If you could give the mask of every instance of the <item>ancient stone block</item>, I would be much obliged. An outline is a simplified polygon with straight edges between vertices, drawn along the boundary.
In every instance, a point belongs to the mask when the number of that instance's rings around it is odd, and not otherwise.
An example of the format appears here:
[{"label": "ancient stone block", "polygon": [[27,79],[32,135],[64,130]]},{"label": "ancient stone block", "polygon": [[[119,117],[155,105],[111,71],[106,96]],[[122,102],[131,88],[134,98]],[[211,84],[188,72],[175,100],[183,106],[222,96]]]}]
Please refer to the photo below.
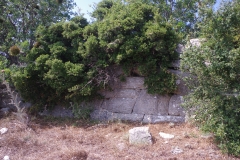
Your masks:
[{"label": "ancient stone block", "polygon": [[118,113],[122,113],[126,114],[126,113],[128,114],[132,113],[133,108],[136,101],[136,98],[112,98],[110,99],[105,99],[102,105],[102,108],[107,110],[111,112]]},{"label": "ancient stone block", "polygon": [[140,93],[139,97],[138,97],[135,105],[133,109],[133,113],[140,114],[154,114],[158,113],[158,97],[155,95],[151,95],[147,93],[147,90],[142,90]]},{"label": "ancient stone block", "polygon": [[125,121],[140,122],[142,121],[144,115],[138,114],[130,114],[114,113],[110,112],[104,109],[100,109],[98,110],[94,110],[91,114],[91,118],[95,120],[106,121],[112,121],[121,120]]},{"label": "ancient stone block", "polygon": [[167,122],[176,122],[174,123],[180,122],[184,122],[185,120],[185,118],[181,116],[163,116],[149,115],[145,115],[142,122],[145,123],[152,123]]},{"label": "ancient stone block", "polygon": [[158,108],[157,106],[158,110],[157,113],[154,114],[161,115],[168,115],[169,102],[171,97],[168,95],[166,95],[162,96],[164,95],[159,95],[158,98]]},{"label": "ancient stone block", "polygon": [[174,95],[173,95],[170,100],[169,103],[169,112],[168,110],[169,115],[176,116],[185,116],[184,111],[184,110],[181,106],[181,105],[183,101],[183,100],[182,96]]},{"label": "ancient stone block", "polygon": [[109,111],[109,115],[108,120],[111,121],[119,120],[128,121],[137,122],[141,122],[144,116],[143,114],[130,114],[114,113],[110,113]]},{"label": "ancient stone block", "polygon": [[103,98],[137,98],[138,95],[140,90],[132,89],[115,89],[111,91],[107,90],[104,90],[100,92],[101,95],[105,97]]}]

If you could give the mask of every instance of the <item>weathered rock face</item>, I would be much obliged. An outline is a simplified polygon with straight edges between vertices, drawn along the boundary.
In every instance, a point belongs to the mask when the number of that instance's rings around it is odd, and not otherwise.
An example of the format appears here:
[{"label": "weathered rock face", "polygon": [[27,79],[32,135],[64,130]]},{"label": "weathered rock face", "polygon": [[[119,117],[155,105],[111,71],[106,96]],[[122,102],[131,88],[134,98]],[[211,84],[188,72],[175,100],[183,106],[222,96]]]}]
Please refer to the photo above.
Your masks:
[{"label": "weathered rock face", "polygon": [[180,95],[151,95],[147,93],[147,89],[144,85],[144,77],[127,77],[125,82],[119,82],[112,83],[112,91],[101,91],[100,93],[105,97],[102,102],[96,103],[95,101],[93,105],[97,106],[95,111],[91,115],[92,119],[103,121],[121,120],[132,121],[137,121],[145,123],[171,122],[184,122],[185,115],[181,106],[182,99]]},{"label": "weathered rock face", "polygon": [[129,143],[135,145],[151,145],[152,143],[152,137],[150,133],[149,132],[149,127],[136,127],[130,130],[129,131]]}]

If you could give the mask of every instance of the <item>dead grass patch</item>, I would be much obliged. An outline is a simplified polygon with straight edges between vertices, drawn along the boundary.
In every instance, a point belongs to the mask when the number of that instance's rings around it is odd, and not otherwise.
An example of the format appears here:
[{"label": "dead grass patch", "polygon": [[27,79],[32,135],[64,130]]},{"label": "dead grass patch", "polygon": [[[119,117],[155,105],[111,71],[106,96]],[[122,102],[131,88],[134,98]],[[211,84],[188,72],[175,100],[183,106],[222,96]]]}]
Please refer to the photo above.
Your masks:
[{"label": "dead grass patch", "polygon": [[[114,123],[98,124],[88,121],[88,123],[77,120],[50,119],[37,119],[29,124],[30,128],[23,128],[13,119],[5,118],[7,119],[0,119],[0,128],[6,127],[10,130],[6,134],[0,135],[0,160],[7,154],[11,160],[39,160],[37,159],[46,160],[58,159],[61,160],[99,160],[111,159],[118,160],[132,160],[136,159],[153,160],[180,160],[226,160],[237,160],[238,158],[222,154],[213,142],[213,138],[204,138],[198,128],[189,124],[181,124],[169,125],[169,123],[153,124],[144,125],[137,123],[124,123],[118,122]],[[128,144],[128,130],[134,127],[139,127],[142,126],[148,126],[153,137],[154,142],[153,145],[145,146],[136,146]],[[175,135],[173,139],[166,140],[159,136],[159,132],[163,132]],[[173,154],[172,150],[176,147],[180,148],[183,152],[179,154]]]}]

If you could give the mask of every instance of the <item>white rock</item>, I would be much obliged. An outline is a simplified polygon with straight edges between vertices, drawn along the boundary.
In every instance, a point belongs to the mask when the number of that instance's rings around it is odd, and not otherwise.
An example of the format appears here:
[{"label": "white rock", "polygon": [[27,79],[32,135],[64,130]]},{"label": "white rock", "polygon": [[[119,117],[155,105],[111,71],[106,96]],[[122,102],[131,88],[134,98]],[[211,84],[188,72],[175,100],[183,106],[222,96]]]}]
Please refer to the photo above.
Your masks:
[{"label": "white rock", "polygon": [[136,127],[134,128],[129,130],[129,142],[130,144],[141,145],[147,145],[152,144],[152,137],[150,133],[149,132],[149,127]]},{"label": "white rock", "polygon": [[8,128],[2,128],[0,131],[1,134],[5,134],[8,130]]},{"label": "white rock", "polygon": [[9,156],[4,156],[3,160],[10,160]]},{"label": "white rock", "polygon": [[174,135],[169,134],[162,132],[160,132],[159,135],[163,138],[167,139],[171,139],[174,138]]},{"label": "white rock", "polygon": [[176,147],[171,151],[173,155],[174,154],[178,154],[183,152],[182,148],[181,150],[178,146]]}]

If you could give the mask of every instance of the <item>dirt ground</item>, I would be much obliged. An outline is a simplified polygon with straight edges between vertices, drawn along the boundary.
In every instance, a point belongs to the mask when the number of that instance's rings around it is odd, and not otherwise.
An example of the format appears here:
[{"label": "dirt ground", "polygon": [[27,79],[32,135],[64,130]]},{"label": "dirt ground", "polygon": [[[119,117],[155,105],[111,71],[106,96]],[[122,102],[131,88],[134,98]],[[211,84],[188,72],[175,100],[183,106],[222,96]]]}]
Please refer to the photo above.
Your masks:
[{"label": "dirt ground", "polygon": [[[4,127],[8,128],[8,132],[4,134],[0,135],[0,160],[5,156],[9,156],[10,160],[136,160],[134,159],[141,160],[235,160],[240,159],[221,153],[214,143],[212,138],[203,134],[195,127],[189,124],[180,124],[170,125],[169,123],[153,124],[149,124],[145,125],[137,123],[125,123],[121,122],[109,123],[97,123],[67,119],[39,118],[32,120],[28,128],[12,117],[8,117],[0,120],[0,129]],[[128,144],[128,132],[132,127],[148,126],[153,137],[153,145],[143,146],[136,146]],[[159,132],[163,132],[175,135],[174,139],[166,140],[159,136]],[[175,154],[172,152],[174,148],[182,149],[183,153]]]}]

